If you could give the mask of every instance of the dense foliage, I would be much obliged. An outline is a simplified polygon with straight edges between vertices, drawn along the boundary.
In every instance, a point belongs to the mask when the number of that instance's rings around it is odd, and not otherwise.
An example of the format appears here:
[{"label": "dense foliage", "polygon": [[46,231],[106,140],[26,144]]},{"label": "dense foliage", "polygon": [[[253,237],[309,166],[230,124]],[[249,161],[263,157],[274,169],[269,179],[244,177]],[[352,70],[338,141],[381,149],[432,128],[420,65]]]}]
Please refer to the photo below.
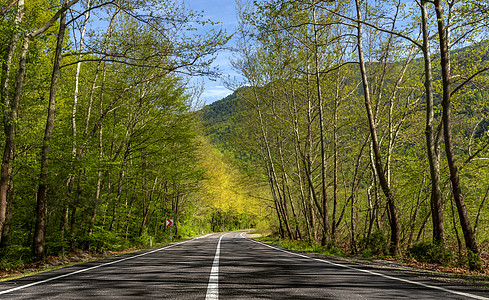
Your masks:
[{"label": "dense foliage", "polygon": [[219,145],[223,147],[234,139],[237,128],[237,123],[240,121],[239,116],[240,116],[239,111],[240,107],[238,102],[237,93],[235,92],[230,95],[209,105],[204,106],[199,112],[200,118],[202,122],[205,135],[210,138],[211,142],[215,145]]},{"label": "dense foliage", "polygon": [[[488,186],[487,89],[488,77],[487,6],[477,1],[317,1],[241,1],[240,28],[241,40],[234,65],[244,76],[247,87],[237,92],[244,118],[239,135],[254,145],[249,147],[260,160],[258,164],[266,177],[275,205],[275,232],[283,237],[306,240],[324,245],[338,244],[354,253],[388,254],[397,255],[404,253],[422,257],[433,257],[432,251],[443,253],[440,249],[458,249],[459,254],[466,253],[471,268],[480,268],[478,257],[481,247],[487,248],[488,234],[485,228],[489,219],[487,207]],[[448,254],[435,260],[446,262]]]},{"label": "dense foliage", "polygon": [[[179,1],[100,1],[96,0],[51,2],[18,0],[13,2],[1,1],[0,29],[2,66],[1,77],[1,94],[3,130],[0,137],[3,153],[0,181],[0,267],[13,267],[51,255],[58,255],[79,248],[97,251],[149,244],[151,235],[154,243],[188,236],[208,231],[237,229],[255,225],[264,212],[255,208],[259,203],[251,198],[240,173],[200,135],[189,89],[189,75],[216,75],[209,65],[215,54],[230,38],[210,22],[183,7]],[[166,218],[173,219],[175,225],[170,228],[166,226]]]}]

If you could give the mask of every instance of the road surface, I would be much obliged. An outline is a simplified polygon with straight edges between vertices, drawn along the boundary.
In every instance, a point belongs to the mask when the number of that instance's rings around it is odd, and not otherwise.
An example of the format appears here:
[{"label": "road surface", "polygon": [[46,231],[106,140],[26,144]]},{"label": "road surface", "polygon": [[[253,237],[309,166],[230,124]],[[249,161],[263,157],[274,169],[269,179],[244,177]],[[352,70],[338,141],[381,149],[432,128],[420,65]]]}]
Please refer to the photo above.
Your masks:
[{"label": "road surface", "polygon": [[470,286],[457,286],[453,284],[407,274],[394,270],[378,269],[291,252],[276,246],[261,243],[245,238],[244,232],[231,232],[211,235],[158,248],[78,265],[6,282],[0,284],[0,299],[205,299],[209,300],[218,299],[489,299],[489,291]]}]

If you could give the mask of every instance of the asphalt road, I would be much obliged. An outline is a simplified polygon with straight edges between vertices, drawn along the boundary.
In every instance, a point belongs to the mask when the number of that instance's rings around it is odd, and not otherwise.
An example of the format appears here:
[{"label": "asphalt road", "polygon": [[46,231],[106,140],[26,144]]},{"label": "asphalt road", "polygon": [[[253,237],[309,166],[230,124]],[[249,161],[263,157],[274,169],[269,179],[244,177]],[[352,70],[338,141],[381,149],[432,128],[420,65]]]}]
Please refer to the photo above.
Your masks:
[{"label": "asphalt road", "polygon": [[208,299],[402,299],[489,299],[489,291],[469,286],[459,286],[414,275],[408,275],[396,270],[378,270],[374,268],[323,259],[291,252],[275,246],[264,244],[245,238],[241,231],[223,234],[215,234],[167,246],[74,266],[6,282],[0,284],[0,299]]}]

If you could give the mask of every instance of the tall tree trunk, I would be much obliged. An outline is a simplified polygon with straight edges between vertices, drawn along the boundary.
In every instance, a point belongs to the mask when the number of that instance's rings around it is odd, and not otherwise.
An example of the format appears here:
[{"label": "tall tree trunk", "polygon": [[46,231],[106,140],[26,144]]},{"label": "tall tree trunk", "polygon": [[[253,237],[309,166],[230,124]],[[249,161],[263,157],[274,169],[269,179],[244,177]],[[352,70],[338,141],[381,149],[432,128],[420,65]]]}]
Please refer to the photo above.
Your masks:
[{"label": "tall tree trunk", "polygon": [[143,232],[145,231],[147,227],[147,223],[150,209],[151,203],[153,201],[154,193],[156,189],[158,178],[158,176],[156,176],[150,193],[149,199],[147,203],[143,203],[143,218],[141,226],[139,233],[139,236],[142,236]]},{"label": "tall tree trunk", "polygon": [[421,198],[425,184],[425,176],[423,176],[423,181],[421,182],[416,202],[416,205],[411,209],[411,213],[409,229],[409,234],[407,242],[407,246],[411,246],[414,235],[418,213],[422,203]]},{"label": "tall tree trunk", "polygon": [[450,70],[450,63],[447,33],[447,29],[444,23],[443,8],[440,0],[435,0],[434,2],[437,19],[439,41],[440,41],[441,70],[442,76],[443,96],[442,105],[443,109],[442,116],[442,120],[444,128],[444,134],[445,150],[450,173],[450,178],[452,186],[452,192],[457,209],[465,241],[466,246],[469,252],[469,256],[473,255],[475,257],[469,257],[470,269],[478,268],[479,256],[479,252],[474,233],[472,229],[461,189],[458,169],[453,144],[451,122],[451,93]]},{"label": "tall tree trunk", "polygon": [[[78,61],[76,65],[75,83],[75,87],[73,100],[72,113],[72,133],[73,137],[72,146],[72,155],[74,159],[77,154],[77,123],[76,121],[78,104],[79,92],[79,83],[81,67],[82,53],[78,57]],[[82,27],[80,38],[80,44],[79,51],[82,52],[84,48],[84,38],[87,26],[88,21],[90,14],[91,0],[87,0],[85,18]],[[87,115],[87,124],[89,119]],[[87,131],[87,128],[84,130]]]},{"label": "tall tree trunk", "polygon": [[[283,171],[282,176],[283,193],[284,201],[284,210],[287,217],[288,212],[287,201],[289,201],[292,214],[293,222],[295,226],[295,233],[290,226],[291,236],[293,239],[297,239],[297,238],[300,233],[297,222],[297,216],[292,197],[292,194],[290,190],[290,184],[288,179],[289,177],[285,169],[286,168],[285,164],[284,155],[282,150],[282,146],[279,146],[279,151],[280,157],[281,167]],[[290,224],[290,221],[286,222]]]},{"label": "tall tree trunk", "polygon": [[425,0],[421,0],[421,10],[423,37],[423,46],[422,48],[424,60],[425,76],[426,110],[426,137],[428,160],[430,168],[431,184],[431,202],[432,210],[433,232],[433,242],[445,245],[445,232],[444,225],[442,195],[440,185],[440,149],[439,136],[433,131],[434,115],[433,94],[434,94],[432,69],[430,48],[428,27],[427,6],[428,2]]},{"label": "tall tree trunk", "polygon": [[[48,168],[51,136],[54,128],[55,116],[56,97],[60,72],[60,65],[64,36],[66,29],[66,10],[61,13],[60,22],[56,48],[54,59],[54,63],[51,82],[48,112],[41,154],[41,168],[39,180],[39,185],[37,194],[36,221],[34,237],[33,250],[35,258],[39,260],[44,258],[45,254],[45,237],[48,183],[48,177],[49,173]],[[67,1],[64,0],[63,4],[64,8],[67,4]]]},{"label": "tall tree trunk", "polygon": [[317,198],[317,194],[315,189],[313,177],[313,160],[314,152],[313,129],[313,112],[314,110],[312,100],[312,94],[310,86],[311,82],[309,74],[311,72],[308,72],[307,79],[307,130],[306,147],[304,159],[304,169],[306,177],[308,182],[309,198],[309,205],[310,224],[312,231],[314,241],[317,242],[318,236],[316,221],[316,217],[314,207],[321,212],[321,206]]},{"label": "tall tree trunk", "polygon": [[324,107],[321,83],[320,73],[319,42],[319,35],[317,25],[316,5],[314,5],[313,15],[314,21],[314,56],[316,87],[319,109],[320,141],[321,163],[321,183],[322,205],[322,221],[323,229],[322,227],[323,235],[320,244],[324,246],[329,239],[329,228],[328,211],[327,194],[326,171],[325,134],[324,123]]},{"label": "tall tree trunk", "polygon": [[69,205],[65,204],[64,209],[63,207],[62,219],[60,229],[60,234],[62,246],[62,253],[64,256],[65,252],[65,245],[66,240],[65,235],[69,220]]},{"label": "tall tree trunk", "polygon": [[[7,214],[9,182],[11,170],[10,165],[13,156],[14,140],[18,109],[18,105],[20,98],[11,102],[9,93],[10,85],[10,80],[12,60],[20,37],[19,31],[15,29],[11,37],[4,59],[2,67],[1,90],[0,94],[1,98],[1,102],[5,109],[3,113],[3,121],[5,136],[5,143],[4,150],[0,172],[0,243],[2,242],[3,230],[5,223]],[[24,14],[24,0],[19,0],[18,3],[16,17],[14,21],[17,27],[21,22]]]},{"label": "tall tree trunk", "polygon": [[340,103],[340,99],[339,90],[341,84],[340,79],[340,70],[337,71],[336,78],[336,82],[335,95],[333,117],[333,207],[332,218],[331,235],[334,242],[338,241],[337,240],[337,233],[336,220],[338,201],[338,164],[339,156],[338,149],[339,145],[338,136],[338,112]]},{"label": "tall tree trunk", "polygon": [[489,186],[488,189],[487,188],[484,196],[480,203],[478,211],[474,225],[474,234],[478,233],[477,232],[478,227],[481,215],[486,202],[489,195]]},{"label": "tall tree trunk", "polygon": [[[76,173],[81,177],[82,172],[78,171],[78,167],[76,164],[76,158],[83,155],[82,151],[77,151],[77,121],[76,123],[78,105],[79,91],[79,85],[81,66],[82,54],[79,54],[78,61],[76,65],[75,82],[71,119],[72,123],[72,156],[71,161],[72,171],[68,181],[68,190],[69,200],[71,200],[71,214],[72,218],[70,222],[70,251],[74,250],[75,221],[78,202],[78,193],[73,197],[74,182],[76,179]],[[83,22],[80,39],[80,46],[79,51],[82,52],[84,48],[84,38],[88,21],[90,14],[91,0],[87,0],[85,17]],[[78,178],[77,182],[79,188],[81,178]]]},{"label": "tall tree trunk", "polygon": [[360,69],[364,91],[365,103],[372,142],[373,151],[375,155],[375,165],[378,178],[382,189],[387,199],[389,215],[389,220],[391,231],[391,240],[390,251],[392,255],[397,255],[399,246],[399,225],[397,209],[394,200],[394,198],[390,189],[383,170],[380,148],[377,137],[377,132],[374,118],[371,106],[370,95],[370,91],[366,71],[363,50],[363,36],[362,17],[360,4],[360,0],[355,0],[358,23],[357,21],[357,42],[359,59]]},{"label": "tall tree trunk", "polygon": [[[297,103],[296,98],[294,93],[292,94],[293,108],[293,122],[295,142],[294,146],[295,152],[295,166],[297,174],[297,180],[299,184],[300,192],[300,197],[301,201],[299,206],[302,205],[302,212],[305,219],[304,222],[306,226],[308,236],[310,237],[310,232],[311,234],[309,223],[309,218],[307,212],[306,198],[304,189],[305,189],[304,185],[303,172],[301,166],[301,160],[303,160],[303,155],[300,148],[300,140],[299,125],[297,107]],[[299,229],[298,234],[301,239],[301,233]]]},{"label": "tall tree trunk", "polygon": [[125,172],[124,171],[125,163],[123,163],[119,172],[119,177],[118,188],[116,197],[114,201],[114,206],[112,212],[112,216],[110,225],[108,230],[111,231],[113,230],[117,216],[117,211],[121,197],[122,193],[122,186]]},{"label": "tall tree trunk", "polygon": [[[8,202],[7,209],[4,226],[3,228],[2,235],[2,239],[0,243],[0,248],[2,248],[8,245],[11,235],[10,236],[11,230],[11,224],[13,216],[13,204],[14,206],[13,200]],[[8,194],[10,197],[10,194],[13,190],[13,188],[10,188]]]},{"label": "tall tree trunk", "polygon": [[[175,196],[173,197],[172,204],[173,223],[173,227],[175,227],[174,235],[176,239],[178,232],[178,222],[180,203],[180,193],[178,188],[178,184],[174,183],[174,190]],[[172,229],[170,226],[170,230]]]}]

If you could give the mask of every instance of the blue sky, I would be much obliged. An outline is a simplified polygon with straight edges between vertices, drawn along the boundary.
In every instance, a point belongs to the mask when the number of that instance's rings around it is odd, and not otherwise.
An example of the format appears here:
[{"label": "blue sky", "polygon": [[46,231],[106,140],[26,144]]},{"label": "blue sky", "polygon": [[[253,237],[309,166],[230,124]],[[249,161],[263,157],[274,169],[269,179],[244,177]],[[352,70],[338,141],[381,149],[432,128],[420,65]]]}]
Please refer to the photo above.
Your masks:
[{"label": "blue sky", "polygon": [[[237,23],[235,6],[236,6],[235,0],[183,0],[186,7],[202,14],[204,19],[209,19],[215,22],[221,22],[224,29],[230,34],[234,33]],[[222,80],[219,79],[212,81],[207,78],[196,78],[192,80],[197,83],[204,81],[204,90],[201,99],[206,105],[225,97],[233,92],[225,87]],[[229,76],[232,78],[239,75],[231,67],[229,64],[229,59],[232,54],[228,51],[222,51],[217,57],[212,66],[218,67],[221,70],[223,77]],[[233,46],[233,40],[231,40],[228,46]]]}]

